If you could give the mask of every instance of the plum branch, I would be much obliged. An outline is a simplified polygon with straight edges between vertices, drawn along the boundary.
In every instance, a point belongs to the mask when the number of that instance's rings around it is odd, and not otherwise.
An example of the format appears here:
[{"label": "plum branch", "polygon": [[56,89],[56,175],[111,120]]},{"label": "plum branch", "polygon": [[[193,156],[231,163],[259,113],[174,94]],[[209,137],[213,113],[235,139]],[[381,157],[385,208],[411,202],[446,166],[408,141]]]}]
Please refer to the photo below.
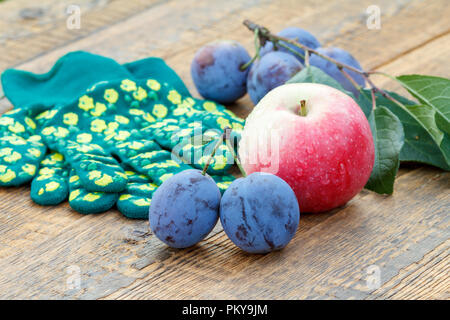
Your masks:
[{"label": "plum branch", "polygon": [[[306,65],[309,65],[309,55],[312,53],[336,65],[340,71],[355,87],[359,91],[361,88],[344,69],[350,70],[362,75],[366,82],[370,85],[372,93],[379,92],[384,97],[390,100],[400,107],[406,110],[406,107],[400,102],[394,98],[387,92],[377,87],[370,78],[370,75],[377,74],[396,80],[395,78],[383,72],[371,71],[364,71],[336,60],[309,47],[294,40],[271,33],[268,28],[259,25],[251,21],[246,19],[243,23],[248,29],[254,32],[258,36],[259,40],[258,48],[265,45],[266,42],[272,42],[275,48],[277,46],[283,47],[304,59]],[[287,45],[286,43],[304,50],[305,52],[305,57]],[[372,99],[375,99],[375,95],[372,94]],[[257,58],[256,54],[253,60]],[[375,106],[375,101],[372,102]],[[258,50],[258,57],[259,55],[259,48]]]},{"label": "plum branch", "polygon": [[[339,68],[345,68],[352,71],[359,73],[366,77],[369,76],[369,72],[366,72],[354,67],[347,65],[336,60],[321,53],[316,50],[309,47],[291,39],[276,35],[272,33],[265,27],[260,26],[254,23],[249,20],[244,20],[243,24],[249,29],[253,31],[257,29],[260,31],[258,32],[261,46],[263,46],[268,41],[280,46],[284,46],[289,47],[284,44],[287,43],[302,49],[310,54],[313,53],[335,64]],[[295,52],[303,58],[305,57],[299,54]],[[281,44],[280,42],[285,42]]]}]

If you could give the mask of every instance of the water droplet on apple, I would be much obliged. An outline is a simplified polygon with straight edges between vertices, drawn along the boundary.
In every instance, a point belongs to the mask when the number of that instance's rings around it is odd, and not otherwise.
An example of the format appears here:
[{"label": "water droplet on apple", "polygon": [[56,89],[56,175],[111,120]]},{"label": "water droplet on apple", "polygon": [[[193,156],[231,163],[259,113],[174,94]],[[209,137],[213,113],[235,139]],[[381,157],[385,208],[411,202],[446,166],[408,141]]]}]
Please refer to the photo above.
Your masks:
[{"label": "water droplet on apple", "polygon": [[346,170],[345,171],[345,167],[343,163],[340,163],[339,168],[339,172],[340,174],[344,174]]},{"label": "water droplet on apple", "polygon": [[329,179],[328,174],[325,174],[321,179],[321,181],[320,179],[321,184],[325,185],[329,184],[330,180]]}]

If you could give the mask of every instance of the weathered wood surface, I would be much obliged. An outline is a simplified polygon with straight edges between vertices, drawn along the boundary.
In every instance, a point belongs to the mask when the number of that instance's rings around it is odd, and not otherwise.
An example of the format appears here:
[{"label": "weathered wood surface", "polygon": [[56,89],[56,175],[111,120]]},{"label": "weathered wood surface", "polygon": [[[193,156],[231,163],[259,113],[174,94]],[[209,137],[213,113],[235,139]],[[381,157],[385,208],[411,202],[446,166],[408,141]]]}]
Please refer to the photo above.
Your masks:
[{"label": "weathered wood surface", "polygon": [[[29,187],[0,189],[0,287],[0,298],[207,298],[314,298],[407,298],[449,298],[449,226],[448,214],[450,206],[449,174],[430,167],[413,166],[401,169],[401,175],[396,182],[394,196],[386,197],[364,190],[344,207],[328,213],[302,216],[299,230],[290,245],[283,251],[263,256],[247,255],[232,245],[219,226],[200,245],[184,250],[169,249],[151,235],[146,221],[126,220],[115,210],[99,215],[84,216],[72,211],[67,204],[49,208],[36,205],[29,198]],[[422,73],[450,76],[450,27],[447,20],[450,10],[446,0],[426,1],[288,1],[254,0],[225,1],[217,0],[155,1],[121,0],[93,2],[86,0],[81,29],[77,31],[66,29],[64,16],[58,15],[50,22],[52,29],[45,25],[25,26],[20,22],[10,26],[0,21],[0,43],[0,71],[11,66],[43,73],[64,53],[74,50],[85,50],[109,56],[123,62],[154,55],[161,56],[179,73],[190,89],[195,92],[189,73],[189,65],[195,51],[205,43],[218,38],[229,38],[238,40],[251,50],[252,36],[240,23],[246,17],[277,31],[288,25],[297,25],[312,31],[325,45],[338,45],[352,52],[367,69],[376,68],[393,74],[408,73]],[[0,16],[14,21],[22,8],[39,6],[31,0],[17,0],[0,3]],[[380,6],[382,15],[381,30],[367,30],[364,13],[367,7],[374,4]],[[380,268],[381,286],[377,290],[366,287],[367,269],[372,264]],[[251,109],[250,100],[246,97],[229,107],[244,117]],[[80,269],[80,288],[70,289],[67,283],[71,266]],[[391,82],[381,78],[376,80],[382,87],[397,88]],[[0,99],[0,111],[12,108],[6,99]],[[57,0],[48,0],[44,3],[49,7]]]}]

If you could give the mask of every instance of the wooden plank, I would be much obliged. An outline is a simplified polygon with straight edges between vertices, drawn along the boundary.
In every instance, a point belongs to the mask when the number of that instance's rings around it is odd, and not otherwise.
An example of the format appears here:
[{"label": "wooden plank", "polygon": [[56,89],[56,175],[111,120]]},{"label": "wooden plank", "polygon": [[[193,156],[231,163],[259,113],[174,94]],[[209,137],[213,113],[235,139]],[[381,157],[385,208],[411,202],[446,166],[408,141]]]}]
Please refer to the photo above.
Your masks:
[{"label": "wooden plank", "polygon": [[[282,251],[263,256],[248,255],[233,247],[224,234],[219,234],[213,243],[209,242],[159,263],[149,275],[107,297],[115,299],[151,298],[164,299],[196,298],[205,299],[261,299],[350,298],[365,298],[370,292],[366,285],[367,268],[372,265],[380,267],[382,283],[396,275],[402,267],[418,260],[431,249],[448,239],[450,194],[441,192],[450,187],[449,180],[450,174],[429,168],[422,168],[404,175],[397,180],[395,197],[384,197],[371,193],[360,199],[352,200],[344,209],[308,230],[304,230],[301,221],[300,228],[289,246]],[[300,219],[309,220],[309,214]]]},{"label": "wooden plank", "polygon": [[[217,283],[223,279],[220,275],[238,278],[268,257],[274,256],[272,266],[279,255],[296,257],[288,251],[262,257],[245,255],[229,243],[219,226],[202,245],[182,251],[169,249],[148,233],[148,222],[127,220],[114,211],[98,216],[83,216],[72,211],[67,204],[51,208],[36,206],[28,197],[29,188],[4,189],[0,189],[0,268],[6,271],[0,275],[0,298],[23,297],[53,298],[57,297],[84,298],[111,297],[149,297],[156,294],[154,288],[146,293],[143,279],[150,277],[155,285],[162,287],[160,297],[182,295],[194,297],[202,284]],[[370,2],[349,1],[341,4],[326,2],[308,1],[301,4],[287,1],[238,1],[224,3],[218,0],[213,3],[209,1],[170,2],[155,6],[132,18],[44,54],[19,67],[41,72],[48,69],[61,54],[76,49],[84,49],[114,57],[123,62],[153,54],[164,57],[187,81],[191,89],[188,63],[196,49],[202,44],[220,37],[233,38],[250,47],[251,35],[239,24],[245,16],[278,30],[287,25],[299,23],[298,11],[310,24],[307,29],[328,28],[327,35],[340,34],[343,28],[360,28],[362,22],[354,20]],[[302,246],[313,246],[314,239],[322,238],[313,230],[337,229],[344,226],[347,216],[365,219],[372,225],[376,223],[365,211],[368,205],[370,213],[378,203],[403,203],[402,195],[409,192],[410,184],[396,184],[396,196],[387,198],[363,191],[345,209],[323,214],[304,216],[292,250],[298,250],[299,238]],[[430,200],[439,201],[439,187],[444,188],[441,180],[449,177],[431,169],[419,169],[419,175],[407,170],[404,177],[412,177],[430,187],[427,194],[435,192]],[[193,291],[173,285],[173,292],[169,292],[169,281],[187,283],[177,276],[179,269],[191,274],[196,282]],[[66,282],[69,277],[66,269],[72,265],[80,267],[81,289],[69,290]],[[411,203],[403,212],[418,210],[411,218],[417,217],[422,209],[417,201]],[[244,114],[251,110],[247,98],[235,106]],[[403,48],[415,47],[419,44],[412,33],[408,41],[403,40]],[[420,252],[432,249],[438,245],[423,239]],[[386,49],[376,57],[380,63],[393,57]],[[425,71],[433,67],[433,61],[423,60],[417,65]],[[390,269],[394,277],[396,268],[409,264],[406,258]],[[404,20],[403,11],[391,9],[388,13]],[[333,17],[339,28],[330,28],[330,19],[318,19],[324,16]],[[426,20],[409,22],[427,30]],[[390,217],[381,216],[383,223],[398,223]],[[370,51],[358,57],[364,63],[369,57]],[[292,261],[285,259],[279,265],[288,267]],[[417,17],[426,5],[415,7]],[[384,0],[385,5],[395,8],[399,5]],[[389,29],[377,35],[389,36]],[[388,249],[394,250],[397,245],[391,243]],[[267,293],[268,288],[262,288],[261,294]],[[390,36],[399,38],[399,34],[394,32]],[[444,25],[437,19],[436,25]],[[246,295],[242,290],[236,294]],[[363,40],[358,46],[366,45]],[[279,287],[280,292],[288,292]],[[343,10],[349,14],[342,15]]]},{"label": "wooden plank", "polygon": [[[384,65],[398,59],[421,46],[450,32],[450,26],[444,17],[450,15],[450,7],[447,2],[431,1],[424,1],[422,2],[405,2],[392,9],[397,10],[396,14],[389,16],[383,16],[381,19],[381,28],[372,30],[363,27],[358,29],[350,30],[341,37],[334,39],[330,44],[345,48],[357,56],[361,55],[365,57],[363,65],[367,68],[380,68]],[[380,60],[379,55],[385,56],[385,51],[389,51],[389,58]],[[380,4],[381,13],[387,9]],[[444,68],[449,71],[448,63]],[[409,66],[413,67],[417,62]]]},{"label": "wooden plank", "polygon": [[404,268],[394,277],[380,288],[374,292],[368,297],[371,299],[435,299],[446,300],[450,299],[449,271],[450,269],[450,240],[447,240],[437,247],[428,253],[420,260]]},{"label": "wooden plank", "polygon": [[67,6],[75,4],[70,0],[42,0],[38,2],[31,0],[17,0],[0,3],[0,57],[0,70],[11,67],[42,53],[94,32],[105,26],[117,23],[161,2],[161,0],[132,0],[122,1],[114,0],[108,1],[86,0],[77,1],[76,5],[81,9],[81,29],[67,29]]},{"label": "wooden plank", "polygon": [[[205,43],[216,39],[231,38],[239,40],[252,51],[252,36],[241,24],[244,19],[250,17],[277,32],[287,25],[298,25],[310,30],[325,44],[330,43],[332,39],[342,37],[342,32],[352,30],[366,30],[365,21],[361,18],[368,6],[374,3],[369,0],[359,1],[355,0],[340,2],[319,2],[311,0],[299,4],[289,0],[275,1],[262,0],[242,1],[201,1],[169,2],[157,5],[150,10],[146,10],[129,21],[125,21],[45,54],[29,63],[22,64],[17,67],[39,72],[43,72],[49,69],[56,59],[65,53],[75,50],[86,50],[109,56],[121,62],[142,58],[152,54],[165,58],[176,70],[187,83],[189,88],[196,92],[190,79],[189,64],[196,50]],[[417,21],[410,29],[415,37],[403,37],[397,45],[404,50],[420,45],[423,35],[416,41],[417,33],[424,33],[431,37],[449,28],[444,19],[436,20],[432,27],[424,20],[418,19],[424,14],[431,14],[435,12],[448,12],[444,0],[432,1],[433,5],[418,0],[407,3],[416,5],[408,17],[408,21]],[[382,9],[383,18],[387,19],[397,14],[403,14],[404,1],[394,2],[386,0],[377,1]],[[385,50],[383,54],[374,55],[369,51],[360,56],[358,46],[347,47],[360,60],[372,59],[372,55],[380,64],[384,56],[387,60],[392,57],[389,50]],[[385,27],[377,32],[370,31],[369,36],[373,35],[381,41],[385,41],[402,36],[401,30],[393,34]],[[333,21],[333,28],[330,28],[330,21]],[[369,68],[374,65],[365,65]]]},{"label": "wooden plank", "polygon": [[[394,76],[405,74],[428,74],[437,76],[448,77],[450,76],[449,52],[450,44],[450,33],[446,33],[446,34],[433,40],[426,45],[394,60],[380,67],[379,70]],[[395,92],[400,92],[406,95],[408,95],[406,91],[396,82],[383,76],[375,76],[374,80],[379,86]]]},{"label": "wooden plank", "polygon": [[[444,19],[432,19],[436,22],[431,24],[421,17],[445,14],[450,14],[450,8],[445,5],[445,0],[429,2],[413,1],[406,6],[404,2],[378,1],[382,15],[382,28],[378,30],[368,30],[362,17],[366,9],[374,1],[357,1],[317,3],[313,1],[302,3],[301,18],[296,14],[295,5],[288,1],[253,1],[244,2],[235,1],[233,4],[220,2],[195,1],[196,15],[180,14],[193,11],[191,2],[159,4],[128,21],[119,22],[114,26],[90,35],[63,47],[54,50],[18,67],[36,72],[46,72],[58,57],[70,51],[82,49],[109,56],[123,62],[145,57],[151,54],[163,57],[183,78],[192,92],[196,92],[190,77],[189,64],[196,50],[205,43],[215,39],[232,38],[225,35],[232,34],[234,39],[239,40],[251,51],[252,38],[248,31],[241,25],[242,19],[250,17],[276,31],[287,25],[299,25],[313,32],[324,44],[341,45],[356,56],[367,69],[382,64],[383,59],[390,61],[399,55],[390,52],[401,50],[408,51],[422,43],[425,35],[426,39],[433,38],[448,31],[448,25]],[[250,99],[246,96],[235,105],[230,107],[242,117],[252,109]],[[367,41],[383,43],[396,43],[390,47],[382,45],[383,51],[376,54],[371,49],[361,52],[362,48],[373,48],[369,45],[360,46]],[[354,33],[360,37],[352,42],[347,40],[345,44],[337,40]],[[397,22],[405,24],[412,21],[416,23],[410,23],[407,29],[395,28],[395,33],[391,30]],[[0,99],[0,112],[11,107],[6,99]],[[404,37],[405,30],[409,30],[412,36]],[[334,21],[334,27],[330,28],[330,21]],[[146,31],[158,29],[157,33]],[[96,15],[88,21],[95,21]],[[121,46],[116,45],[119,38]],[[329,19],[321,19],[325,15]]]}]

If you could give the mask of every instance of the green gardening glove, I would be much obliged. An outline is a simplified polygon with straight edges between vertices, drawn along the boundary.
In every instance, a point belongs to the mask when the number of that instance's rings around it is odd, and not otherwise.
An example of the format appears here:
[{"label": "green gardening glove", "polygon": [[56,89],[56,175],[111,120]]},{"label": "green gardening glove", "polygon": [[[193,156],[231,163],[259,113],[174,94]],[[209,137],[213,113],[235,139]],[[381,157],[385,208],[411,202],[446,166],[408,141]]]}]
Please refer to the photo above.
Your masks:
[{"label": "green gardening glove", "polygon": [[[194,101],[179,77],[160,58],[149,58],[120,66],[110,59],[83,52],[75,52],[62,57],[48,74],[38,75],[18,70],[8,70],[1,76],[5,94],[15,106],[23,106],[27,111],[18,109],[0,119],[0,185],[19,185],[29,181],[38,172],[32,183],[31,196],[35,202],[45,205],[53,205],[65,200],[70,191],[71,206],[84,213],[106,211],[117,200],[117,206],[121,212],[130,217],[145,217],[151,195],[156,186],[173,174],[188,167],[186,163],[201,169],[214,142],[207,139],[200,144],[187,137],[186,133],[200,122],[205,128],[201,130],[204,137],[214,138],[221,133],[205,133],[210,129],[223,129],[226,125],[238,129],[242,127],[243,120],[237,118],[223,107],[207,101]],[[65,137],[67,127],[48,128],[46,124],[58,113],[61,106],[66,106],[89,87],[93,93],[92,83],[107,82],[125,77],[138,78],[147,78],[150,74],[152,78],[133,88],[134,81],[120,81],[128,95],[127,103],[142,103],[142,110],[131,110],[135,105],[128,105],[129,112],[138,113],[131,116],[132,120],[150,119],[149,114],[156,120],[132,124],[129,138],[122,141],[126,146],[117,147],[117,143],[127,134],[120,131],[117,135],[115,153],[104,147],[101,142],[98,149],[95,143],[87,143],[88,135],[80,135],[79,140],[69,142],[65,154],[53,152],[44,158],[46,147],[37,133],[44,132],[58,140]],[[222,160],[229,157],[222,146],[217,151],[208,171],[218,183],[222,191],[230,184],[233,178],[225,173],[230,165]],[[170,128],[139,129],[150,123],[157,127],[162,120],[174,123]],[[85,168],[93,178],[94,183],[81,174],[81,180],[75,168]],[[164,97],[159,103],[148,103],[147,97],[154,98],[154,91]],[[145,175],[136,173],[129,165],[133,163]],[[181,150],[177,157],[170,153],[172,148]],[[96,103],[93,112],[101,112],[102,106]],[[106,186],[110,176],[115,180],[112,186]],[[110,121],[107,128],[114,131],[115,124]],[[75,132],[78,125],[67,126]],[[156,140],[151,143],[149,136],[154,136]],[[101,170],[91,170],[100,164]],[[65,122],[72,122],[69,115]],[[111,96],[104,94],[114,100],[114,92]],[[144,145],[139,151],[135,148]]]},{"label": "green gardening glove", "polygon": [[37,170],[38,163],[44,155],[45,149],[39,137],[33,132],[38,131],[33,120],[34,116],[46,110],[52,113],[55,108],[69,103],[76,99],[96,83],[129,77],[134,78],[145,78],[151,75],[155,78],[172,84],[185,95],[190,94],[181,80],[172,69],[168,67],[162,59],[153,57],[121,65],[109,58],[81,51],[75,51],[67,54],[59,59],[48,73],[42,74],[36,74],[20,70],[9,69],[2,72],[1,81],[5,95],[17,109],[2,116],[0,123],[0,186],[16,186],[27,182],[32,179]]},{"label": "green gardening glove", "polygon": [[150,77],[172,84],[182,95],[189,95],[187,88],[175,72],[160,58],[152,57],[128,63],[122,65],[109,58],[82,51],[73,51],[59,58],[49,72],[42,74],[37,74],[21,70],[7,69],[1,74],[1,81],[5,95],[14,106],[24,109],[31,109],[35,110],[52,109],[56,106],[65,105],[71,103],[82,95],[96,83],[117,80],[126,78],[135,79],[145,79]]},{"label": "green gardening glove", "polygon": [[[136,171],[150,177],[153,181],[157,182],[160,170],[153,170],[156,166],[148,165],[154,162],[166,161],[168,165],[175,161],[169,151],[180,142],[172,137],[189,135],[196,130],[197,125],[205,123],[210,127],[242,126],[241,122],[232,122],[231,115],[220,111],[208,112],[204,109],[204,101],[200,105],[192,98],[183,99],[177,91],[166,84],[164,87],[152,79],[138,83],[126,79],[118,83],[109,83],[100,85],[74,103],[39,116],[38,122],[41,118],[47,120],[42,126],[41,134],[49,147],[61,153],[76,171],[87,190],[105,192],[121,192],[127,182],[117,160],[130,166]],[[182,162],[177,166],[169,166],[173,173],[186,169]],[[219,174],[224,172],[224,168],[220,168],[210,174]],[[218,154],[215,160],[219,161],[223,159],[223,155]],[[203,162],[193,164],[203,166]],[[151,138],[157,142],[147,141]],[[160,150],[162,146],[165,150]]]},{"label": "green gardening glove", "polygon": [[54,152],[52,152],[43,159],[40,164],[39,171],[32,181],[31,186],[30,195],[33,201],[41,205],[56,205],[66,200],[69,192],[69,168],[66,163],[62,154]]},{"label": "green gardening glove", "polygon": [[[42,128],[41,133],[50,148],[62,154],[72,170],[71,176],[77,177],[81,186],[88,192],[107,193],[121,193],[127,188],[128,178],[118,161],[149,178],[154,185],[159,185],[167,178],[190,167],[178,159],[174,160],[170,151],[162,149],[160,145],[170,146],[168,137],[158,133],[167,131],[167,125],[162,131],[158,129],[161,119],[178,121],[184,125],[171,127],[175,131],[185,130],[196,119],[207,122],[225,125],[229,124],[231,115],[217,111],[218,114],[213,117],[201,106],[187,106],[185,101],[193,98],[181,99],[180,94],[166,84],[161,85],[155,80],[151,79],[140,83],[125,79],[119,83],[101,84],[74,103],[55,110],[47,111],[37,117],[37,121]],[[89,208],[74,208],[78,211],[91,212],[100,207],[94,202],[103,197],[87,197],[92,202]],[[152,137],[161,144],[147,140]],[[115,201],[111,200],[105,202],[112,203]],[[187,107],[190,112],[184,112]]]}]

